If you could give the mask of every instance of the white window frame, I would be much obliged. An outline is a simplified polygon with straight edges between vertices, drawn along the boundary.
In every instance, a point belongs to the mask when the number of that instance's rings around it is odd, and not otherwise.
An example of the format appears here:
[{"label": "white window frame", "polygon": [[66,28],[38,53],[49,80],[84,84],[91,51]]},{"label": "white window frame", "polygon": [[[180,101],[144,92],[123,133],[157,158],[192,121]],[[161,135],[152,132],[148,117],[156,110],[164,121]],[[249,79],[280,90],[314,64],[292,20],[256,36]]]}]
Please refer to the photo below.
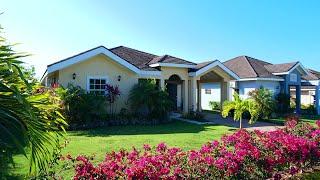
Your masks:
[{"label": "white window frame", "polygon": [[87,93],[90,93],[90,79],[101,79],[99,80],[103,79],[106,80],[106,84],[108,84],[109,80],[108,76],[87,76],[87,86],[86,84],[87,89]]}]

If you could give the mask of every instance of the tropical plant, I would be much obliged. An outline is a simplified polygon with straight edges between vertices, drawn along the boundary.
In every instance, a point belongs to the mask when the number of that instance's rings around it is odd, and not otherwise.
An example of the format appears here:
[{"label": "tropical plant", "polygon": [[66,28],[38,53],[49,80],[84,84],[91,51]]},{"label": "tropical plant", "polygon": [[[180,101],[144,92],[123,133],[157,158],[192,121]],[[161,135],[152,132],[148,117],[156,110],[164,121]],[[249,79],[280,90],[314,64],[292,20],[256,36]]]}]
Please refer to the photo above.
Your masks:
[{"label": "tropical plant", "polygon": [[72,85],[73,84],[68,84],[67,88],[61,87],[58,88],[58,91],[63,101],[63,112],[66,117],[69,124],[72,125],[81,124],[98,120],[103,119],[101,118],[107,114],[107,100],[106,96],[101,95],[92,93],[88,93],[83,89],[81,87]]},{"label": "tropical plant", "polygon": [[168,114],[168,113],[172,108],[173,103],[171,101],[167,92],[163,90],[160,90],[156,83],[156,82],[157,81],[148,79],[149,80],[144,80],[138,81],[140,82],[135,85],[134,85],[130,92],[129,97],[129,101],[133,110],[139,114],[147,115],[149,117],[153,119],[159,119],[166,118]]},{"label": "tropical plant", "polygon": [[258,89],[256,89],[254,90],[249,92],[249,96],[256,102],[262,117],[262,118],[266,118],[268,119],[273,111],[274,111],[275,106],[275,102],[273,99],[273,92],[268,89],[262,87]]},{"label": "tropical plant", "polygon": [[[25,155],[29,160],[30,165],[29,170],[30,173],[35,173],[40,170],[43,171],[47,169],[49,163],[52,159],[53,150],[59,145],[59,140],[63,133],[65,122],[63,116],[59,113],[60,108],[58,103],[59,99],[55,94],[54,90],[49,90],[38,87],[32,87],[25,77],[23,69],[21,69],[22,61],[18,60],[19,59],[26,56],[25,54],[19,54],[12,50],[12,45],[6,43],[5,39],[0,37],[0,68],[2,71],[14,73],[12,75],[8,74],[0,74],[0,158],[1,169],[0,173],[4,175],[10,159],[12,160],[12,154],[17,152]],[[19,77],[19,82],[13,82],[10,78],[15,76]],[[22,91],[20,86],[24,86],[27,88]],[[26,146],[30,153],[26,154]]]},{"label": "tropical plant", "polygon": [[279,93],[276,97],[275,100],[276,98],[277,109],[276,107],[277,111],[277,112],[282,113],[287,113],[289,112],[290,100],[290,94],[283,93]]},{"label": "tropical plant", "polygon": [[114,86],[110,84],[106,84],[106,91],[107,101],[109,102],[110,110],[110,114],[114,117],[116,109],[115,107],[115,103],[117,99],[120,95],[120,91],[118,86]]},{"label": "tropical plant", "polygon": [[211,109],[212,110],[220,110],[221,109],[220,102],[214,101],[209,101],[209,106]]},{"label": "tropical plant", "polygon": [[244,99],[246,100],[241,99],[237,93],[235,93],[234,96],[234,101],[225,101],[223,104],[222,112],[221,113],[224,118],[226,118],[229,114],[230,111],[234,110],[234,120],[238,121],[239,119],[240,123],[240,130],[242,127],[242,123],[243,115],[245,112],[249,112],[250,113],[250,117],[249,122],[251,124],[257,121],[259,117],[259,109],[257,103],[252,99]]}]

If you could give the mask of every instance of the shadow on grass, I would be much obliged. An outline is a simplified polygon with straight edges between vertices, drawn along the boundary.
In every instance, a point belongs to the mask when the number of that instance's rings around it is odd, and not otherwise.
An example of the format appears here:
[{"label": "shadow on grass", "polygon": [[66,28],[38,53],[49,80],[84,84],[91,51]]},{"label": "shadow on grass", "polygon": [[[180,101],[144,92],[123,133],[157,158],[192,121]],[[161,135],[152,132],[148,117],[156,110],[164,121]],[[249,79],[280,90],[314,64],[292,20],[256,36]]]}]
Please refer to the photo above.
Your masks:
[{"label": "shadow on grass", "polygon": [[[166,134],[189,133],[198,133],[202,131],[226,131],[227,127],[223,128],[223,125],[198,125],[185,122],[176,121],[172,121],[172,122],[166,124],[154,125],[136,125],[120,126],[116,126],[100,128],[82,131],[77,131],[69,132],[69,135],[74,136],[85,136],[90,137],[99,136],[104,137],[118,135],[146,135],[151,134],[149,135],[158,134]],[[232,129],[228,129],[228,131],[233,131]]]}]

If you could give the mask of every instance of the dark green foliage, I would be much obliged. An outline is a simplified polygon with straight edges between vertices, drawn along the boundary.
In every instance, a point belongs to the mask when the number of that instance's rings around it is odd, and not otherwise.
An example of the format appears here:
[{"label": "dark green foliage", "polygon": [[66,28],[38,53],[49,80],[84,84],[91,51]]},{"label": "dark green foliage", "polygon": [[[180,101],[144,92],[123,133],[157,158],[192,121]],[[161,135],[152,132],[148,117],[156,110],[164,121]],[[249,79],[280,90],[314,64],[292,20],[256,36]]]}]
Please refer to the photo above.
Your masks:
[{"label": "dark green foliage", "polygon": [[316,110],[315,106],[311,104],[307,105],[303,105],[302,103],[301,108],[301,113],[307,115],[316,115]]},{"label": "dark green foliage", "polygon": [[182,118],[187,119],[199,121],[204,121],[204,115],[201,113],[197,111],[189,111],[189,113],[186,113],[182,115]]},{"label": "dark green foliage", "polygon": [[279,93],[276,97],[276,105],[277,103],[276,108],[277,106],[276,110],[277,112],[282,114],[287,113],[291,112],[290,111],[289,109],[290,105],[290,95],[288,94],[283,93]]},{"label": "dark green foliage", "polygon": [[138,84],[134,85],[135,86],[131,89],[129,97],[129,101],[134,112],[141,116],[147,117],[151,119],[159,119],[164,120],[168,119],[169,112],[172,108],[173,104],[170,100],[167,92],[163,90],[160,90],[158,86],[156,85],[156,81],[154,80],[141,80]]},{"label": "dark green foliage", "polygon": [[63,102],[63,110],[68,122],[70,125],[77,124],[89,123],[95,121],[103,119],[107,116],[107,101],[106,96],[92,93],[88,93],[80,87],[69,84],[67,88],[65,89],[62,87],[59,88],[59,92],[62,98]]},{"label": "dark green foliage", "polygon": [[221,109],[221,105],[220,102],[214,101],[210,101],[209,104],[209,108],[210,106],[211,110],[220,110]]},{"label": "dark green foliage", "polygon": [[261,118],[268,119],[275,108],[275,101],[273,100],[273,96],[272,92],[268,89],[262,87],[260,88],[249,92],[249,96],[255,101],[259,109],[260,115]]}]

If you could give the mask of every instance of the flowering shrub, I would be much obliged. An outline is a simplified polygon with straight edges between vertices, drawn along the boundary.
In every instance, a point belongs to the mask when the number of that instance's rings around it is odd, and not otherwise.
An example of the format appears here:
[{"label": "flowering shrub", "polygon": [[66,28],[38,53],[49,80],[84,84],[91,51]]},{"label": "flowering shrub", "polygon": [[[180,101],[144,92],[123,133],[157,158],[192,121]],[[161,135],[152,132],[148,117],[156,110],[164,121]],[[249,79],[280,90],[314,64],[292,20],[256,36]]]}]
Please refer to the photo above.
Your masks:
[{"label": "flowering shrub", "polygon": [[[269,132],[240,130],[230,135],[223,136],[220,141],[209,142],[203,145],[199,150],[183,151],[179,148],[171,148],[161,142],[155,149],[146,144],[143,146],[143,150],[138,150],[134,148],[131,152],[123,150],[106,154],[105,160],[96,166],[92,164],[88,158],[84,156],[80,156],[75,159],[79,162],[76,166],[76,173],[73,179],[169,179],[256,179],[269,178],[280,179],[283,173],[278,172],[286,172],[293,175],[302,169],[319,163],[320,155],[320,145],[319,143],[320,131],[319,127],[315,128],[307,124],[296,124],[290,123],[285,128]],[[320,123],[318,120],[318,127]]]}]

